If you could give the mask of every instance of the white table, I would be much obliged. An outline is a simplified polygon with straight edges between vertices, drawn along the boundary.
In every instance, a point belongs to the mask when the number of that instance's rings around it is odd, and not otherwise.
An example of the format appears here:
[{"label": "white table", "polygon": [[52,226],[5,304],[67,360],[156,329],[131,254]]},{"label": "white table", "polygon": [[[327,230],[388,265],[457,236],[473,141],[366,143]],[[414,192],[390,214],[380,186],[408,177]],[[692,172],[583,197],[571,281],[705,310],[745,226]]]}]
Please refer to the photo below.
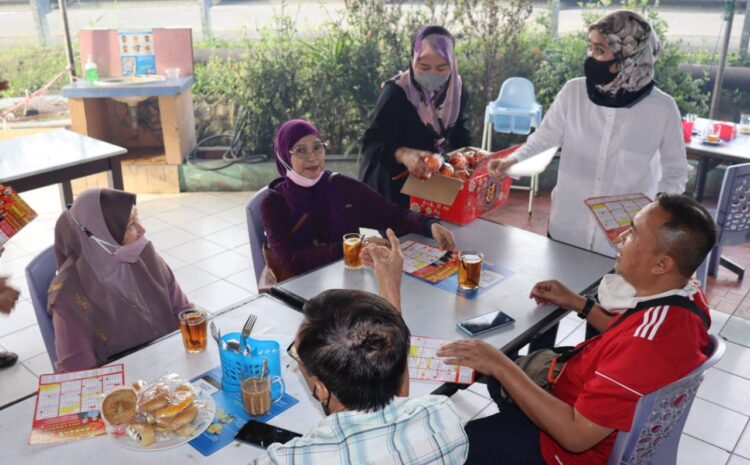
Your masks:
[{"label": "white table", "polygon": [[0,141],[0,183],[12,186],[16,191],[21,192],[53,184],[60,183],[64,206],[73,202],[73,196],[70,181],[80,177],[106,171],[110,171],[110,185],[116,189],[123,189],[123,181],[119,156],[128,151],[124,148],[66,130],[61,129],[27,136]]},{"label": "white table", "polygon": [[[458,248],[478,250],[484,253],[485,261],[513,271],[513,275],[472,300],[467,299],[407,275],[403,275],[401,292],[403,315],[413,335],[453,340],[467,337],[455,327],[457,322],[498,309],[516,319],[515,325],[479,336],[488,342],[510,353],[519,349],[564,316],[565,312],[550,305],[538,306],[529,297],[530,290],[537,281],[556,278],[575,292],[583,291],[614,267],[613,259],[551,240],[546,237],[523,230],[479,219],[462,226],[447,224],[454,234]],[[346,270],[340,260],[329,265],[280,283],[273,290],[273,294],[295,305],[299,305],[323,290],[340,288],[378,292],[371,269]],[[429,238],[409,234],[403,238],[433,243]]]},{"label": "white table", "polygon": [[[121,447],[106,436],[60,444],[28,446],[36,397],[32,397],[0,411],[0,449],[2,453],[2,463],[32,465],[76,465],[91,463],[124,464],[148,464],[217,463],[243,465],[263,453],[263,449],[235,442],[230,444],[206,458],[188,444],[157,452],[133,451]],[[138,379],[150,380],[160,377],[168,370],[190,379],[219,365],[219,354],[215,343],[210,339],[207,351],[197,354],[185,353],[179,331],[116,362],[124,364],[126,384]],[[303,317],[301,313],[268,296],[258,296],[232,310],[219,314],[212,320],[225,333],[239,331],[250,312],[256,314],[258,318],[252,338],[277,340],[284,350],[292,340]],[[288,393],[300,402],[271,420],[271,424],[303,434],[323,418],[322,411],[310,394],[295,363],[284,352],[282,358],[283,376]],[[467,421],[490,404],[491,400],[470,391],[463,391],[453,396],[454,402]],[[410,395],[414,396],[428,394],[440,384],[424,382],[412,382]]]}]

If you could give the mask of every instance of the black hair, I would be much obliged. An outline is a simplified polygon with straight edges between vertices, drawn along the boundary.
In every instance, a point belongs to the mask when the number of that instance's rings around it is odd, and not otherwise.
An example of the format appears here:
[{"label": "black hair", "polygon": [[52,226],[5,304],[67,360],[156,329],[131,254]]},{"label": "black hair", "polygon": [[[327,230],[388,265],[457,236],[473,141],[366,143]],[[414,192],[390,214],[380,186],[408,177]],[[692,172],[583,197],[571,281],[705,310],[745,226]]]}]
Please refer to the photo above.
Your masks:
[{"label": "black hair", "polygon": [[367,292],[355,290],[327,290],[309,300],[302,308],[306,318],[299,331],[296,349],[305,370],[317,377],[342,404],[351,410],[374,411],[386,406],[397,394],[405,374],[410,343],[410,332],[399,312],[385,299]]},{"label": "black hair", "polygon": [[699,203],[691,197],[677,194],[660,194],[657,199],[658,205],[670,214],[670,219],[663,224],[656,233],[658,240],[666,252],[675,262],[680,274],[687,278],[691,277],[714,246],[717,239],[717,230],[716,225],[709,212]]}]

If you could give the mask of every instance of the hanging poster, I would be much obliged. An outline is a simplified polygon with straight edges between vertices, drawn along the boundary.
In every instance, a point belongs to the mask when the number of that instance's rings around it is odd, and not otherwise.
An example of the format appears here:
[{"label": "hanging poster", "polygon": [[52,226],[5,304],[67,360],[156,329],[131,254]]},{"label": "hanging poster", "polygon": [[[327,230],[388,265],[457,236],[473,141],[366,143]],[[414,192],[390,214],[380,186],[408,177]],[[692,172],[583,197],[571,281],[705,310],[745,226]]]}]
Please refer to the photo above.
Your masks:
[{"label": "hanging poster", "polygon": [[142,31],[118,31],[118,47],[120,52],[122,71],[123,76],[136,75],[156,74],[156,63],[152,29]]}]

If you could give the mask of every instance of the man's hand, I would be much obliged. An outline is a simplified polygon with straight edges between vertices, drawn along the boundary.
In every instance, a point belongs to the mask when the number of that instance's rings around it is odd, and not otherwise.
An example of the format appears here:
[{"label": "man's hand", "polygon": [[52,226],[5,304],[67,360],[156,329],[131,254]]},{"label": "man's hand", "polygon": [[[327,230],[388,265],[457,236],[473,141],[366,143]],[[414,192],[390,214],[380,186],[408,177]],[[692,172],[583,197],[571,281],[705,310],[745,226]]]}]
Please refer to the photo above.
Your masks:
[{"label": "man's hand", "polygon": [[432,238],[438,242],[440,248],[450,251],[455,251],[455,240],[452,233],[446,228],[442,225],[436,222],[431,225],[431,230]]},{"label": "man's hand", "polygon": [[384,246],[371,243],[364,247],[362,255],[363,261],[366,265],[373,267],[380,294],[400,311],[401,307],[400,302],[400,287],[403,265],[403,256],[400,247],[399,241],[392,229],[389,228],[386,233],[389,241],[389,247]]},{"label": "man's hand", "polygon": [[506,158],[491,160],[488,165],[488,171],[489,175],[496,179],[500,180],[507,177],[506,170],[519,161],[513,157],[506,157]]},{"label": "man's hand", "polygon": [[15,304],[19,298],[20,294],[17,290],[7,285],[6,278],[0,277],[0,313],[9,314],[15,305]]},{"label": "man's hand", "polygon": [[512,363],[508,357],[499,350],[491,345],[481,340],[475,339],[468,339],[450,343],[440,348],[436,354],[440,357],[446,357],[445,363],[451,365],[459,365],[471,368],[481,373],[494,376],[494,371],[502,364],[508,362]]},{"label": "man's hand", "polygon": [[537,283],[532,289],[529,297],[534,299],[538,305],[553,304],[566,309],[577,311],[581,310],[585,302],[585,298],[572,291],[556,280],[549,280]]}]

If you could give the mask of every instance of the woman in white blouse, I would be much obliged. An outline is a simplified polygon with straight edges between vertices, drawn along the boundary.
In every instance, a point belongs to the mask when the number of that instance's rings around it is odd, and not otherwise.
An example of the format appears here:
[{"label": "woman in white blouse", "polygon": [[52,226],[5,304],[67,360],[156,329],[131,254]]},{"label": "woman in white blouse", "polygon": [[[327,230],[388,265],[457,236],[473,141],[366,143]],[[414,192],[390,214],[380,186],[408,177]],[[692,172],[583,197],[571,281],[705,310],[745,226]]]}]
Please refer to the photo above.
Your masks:
[{"label": "woman in white blouse", "polygon": [[653,199],[658,192],[683,193],[688,175],[688,166],[682,134],[679,111],[673,98],[656,87],[654,80],[654,64],[660,48],[656,33],[642,16],[635,12],[620,10],[608,14],[589,27],[589,46],[584,67],[586,77],[570,80],[558,94],[538,130],[529,137],[524,147],[507,159],[490,164],[490,173],[502,178],[508,166],[556,145],[562,148],[557,185],[553,191],[548,233],[553,239],[613,257],[616,251],[594,219],[584,200],[591,197],[641,192]]}]

